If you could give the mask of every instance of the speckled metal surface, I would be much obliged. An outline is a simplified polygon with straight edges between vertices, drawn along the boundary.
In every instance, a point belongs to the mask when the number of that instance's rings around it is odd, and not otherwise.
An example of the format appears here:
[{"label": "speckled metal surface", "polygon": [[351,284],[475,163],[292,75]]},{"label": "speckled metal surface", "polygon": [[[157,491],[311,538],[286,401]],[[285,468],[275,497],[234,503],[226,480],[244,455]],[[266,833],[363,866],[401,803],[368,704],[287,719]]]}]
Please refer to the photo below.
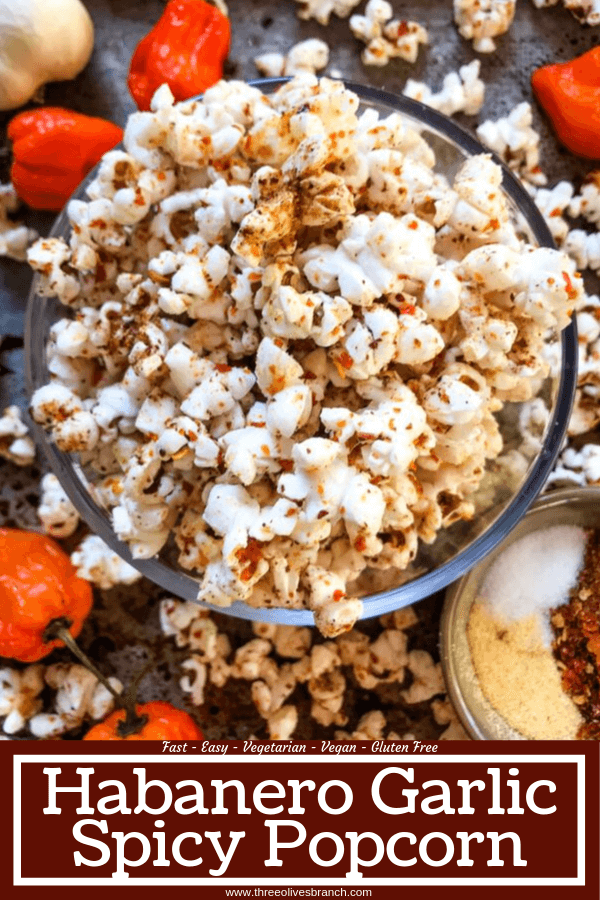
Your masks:
[{"label": "speckled metal surface", "polygon": [[[287,51],[294,42],[313,36],[324,38],[332,48],[329,67],[356,81],[399,92],[408,76],[439,86],[445,74],[476,57],[470,44],[460,38],[452,22],[452,0],[433,2],[392,2],[397,17],[415,19],[428,28],[431,41],[414,66],[395,60],[381,69],[361,65],[359,44],[352,36],[347,21],[333,17],[328,27],[298,20],[294,0],[228,0],[233,36],[228,72],[233,77],[248,80],[258,76],[252,60],[257,54],[271,50]],[[160,638],[157,609],[160,592],[145,580],[132,588],[99,592],[95,609],[82,634],[82,642],[106,673],[115,672],[124,682],[151,657],[155,668],[141,683],[141,700],[162,698],[186,705],[178,685],[178,666],[186,654]],[[93,18],[96,30],[95,50],[90,64],[74,82],[50,85],[45,92],[45,102],[108,118],[122,125],[134,107],[125,84],[129,60],[136,43],[157,19],[165,5],[158,0],[84,0]],[[529,76],[534,67],[581,53],[598,42],[598,29],[583,28],[561,6],[537,11],[530,0],[519,0],[515,22],[508,34],[499,39],[497,53],[480,57],[487,93],[480,119],[506,114],[516,103],[531,99]],[[12,401],[26,407],[22,374],[23,313],[31,277],[26,265],[0,259],[0,409]],[[265,732],[252,703],[248,682],[233,681],[224,689],[209,688],[205,705],[198,713],[208,737],[240,738]],[[408,708],[401,703],[399,685],[386,685],[376,693],[350,687],[346,701],[350,730],[367,710],[381,707],[386,713],[389,728],[401,734],[408,731],[421,738],[436,738],[442,729],[434,723],[429,702]],[[36,469],[17,471],[7,463],[0,468],[0,523],[31,527],[36,525],[35,510],[39,473]],[[587,168],[558,147],[538,109],[535,124],[543,136],[543,167],[553,181],[564,177],[577,180]],[[438,659],[438,634],[441,597],[421,602],[418,609],[420,622],[410,630],[410,646],[426,649]],[[290,702],[299,702],[300,722],[296,738],[329,737],[333,729],[324,730],[309,718],[309,699],[293,695]],[[223,619],[223,624],[235,644],[251,635],[248,624]],[[53,217],[29,212],[23,218],[43,235],[49,230]],[[0,177],[5,181],[10,158],[9,148],[0,151]],[[463,118],[463,123],[472,128],[477,122]]]}]

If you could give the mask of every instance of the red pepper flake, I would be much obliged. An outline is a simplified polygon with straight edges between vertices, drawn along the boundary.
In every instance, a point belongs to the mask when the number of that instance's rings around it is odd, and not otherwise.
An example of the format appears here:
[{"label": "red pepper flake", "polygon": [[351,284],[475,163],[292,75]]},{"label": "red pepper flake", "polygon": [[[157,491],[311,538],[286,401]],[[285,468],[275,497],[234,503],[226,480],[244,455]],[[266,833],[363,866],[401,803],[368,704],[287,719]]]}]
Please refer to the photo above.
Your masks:
[{"label": "red pepper flake", "polygon": [[363,535],[359,535],[356,539],[354,543],[354,548],[359,552],[364,552],[366,549],[366,540]]},{"label": "red pepper flake", "polygon": [[216,362],[215,367],[219,373],[225,373],[231,371],[232,367],[226,364],[222,363],[217,363]]},{"label": "red pepper flake", "polygon": [[417,230],[419,226],[417,221],[413,220],[408,225],[408,227],[412,230]]},{"label": "red pepper flake", "polygon": [[400,306],[399,311],[400,313],[406,315],[414,315],[416,312],[416,306],[408,303],[404,303]]},{"label": "red pepper flake", "polygon": [[285,472],[291,472],[293,469],[293,461],[290,459],[280,459],[279,462],[281,469]]},{"label": "red pepper flake", "polygon": [[338,602],[346,597],[346,593],[340,589],[336,589],[333,593],[333,594],[332,598],[334,602]]},{"label": "red pepper flake", "polygon": [[317,375],[311,371],[309,370],[305,370],[302,379],[308,381],[317,379]]},{"label": "red pepper flake", "polygon": [[561,272],[566,285],[567,294],[568,298],[572,300],[577,296],[577,292],[573,286],[571,279],[569,275],[566,271]]},{"label": "red pepper flake", "polygon": [[243,581],[247,581],[251,579],[255,573],[259,563],[262,558],[262,543],[250,537],[246,547],[240,548],[235,553],[236,557],[241,565],[248,562],[248,566],[242,571],[240,576]]},{"label": "red pepper flake", "polygon": [[338,362],[346,369],[351,369],[354,363],[354,362],[350,354],[343,350],[338,358]]}]

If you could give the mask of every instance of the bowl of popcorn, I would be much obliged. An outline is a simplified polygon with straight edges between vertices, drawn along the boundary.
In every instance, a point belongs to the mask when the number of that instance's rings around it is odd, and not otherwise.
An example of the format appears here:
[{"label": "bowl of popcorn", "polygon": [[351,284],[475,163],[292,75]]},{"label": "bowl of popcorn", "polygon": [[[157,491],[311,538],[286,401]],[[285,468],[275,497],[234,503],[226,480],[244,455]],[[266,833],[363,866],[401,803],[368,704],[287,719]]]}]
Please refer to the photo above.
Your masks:
[{"label": "bowl of popcorn", "polygon": [[[465,131],[419,102],[362,86],[304,75],[256,83],[219,82],[200,98],[175,105],[166,85],[155,94],[151,111],[133,114],[126,127],[123,148],[107,153],[60,215],[49,238],[36,242],[28,256],[36,275],[27,310],[27,371],[37,435],[60,482],[94,533],[149,578],[173,594],[246,618],[298,625],[315,623],[327,637],[350,629],[356,620],[402,607],[445,587],[478,562],[516,525],[542,486],[559,450],[573,398],[576,339],[570,317],[584,291],[572,260],[556,249],[540,214],[519,181]],[[537,408],[535,439],[523,446],[517,423]]]}]

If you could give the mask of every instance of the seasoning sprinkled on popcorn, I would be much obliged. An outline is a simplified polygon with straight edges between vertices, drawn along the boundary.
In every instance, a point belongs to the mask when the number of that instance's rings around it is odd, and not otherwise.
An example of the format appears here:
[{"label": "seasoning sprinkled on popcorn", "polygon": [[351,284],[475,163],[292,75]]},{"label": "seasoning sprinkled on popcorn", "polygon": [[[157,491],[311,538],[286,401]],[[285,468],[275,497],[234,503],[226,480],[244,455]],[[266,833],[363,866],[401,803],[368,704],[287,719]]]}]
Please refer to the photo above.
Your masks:
[{"label": "seasoning sprinkled on popcorn", "polygon": [[400,58],[411,63],[416,62],[420,45],[428,44],[428,34],[425,28],[416,22],[393,19],[393,7],[385,0],[369,0],[365,8],[364,15],[353,15],[350,19],[350,28],[355,37],[367,45],[360,56],[365,65],[384,66],[393,58]]},{"label": "seasoning sprinkled on popcorn", "polygon": [[[57,445],[96,472],[93,496],[110,513],[113,530],[137,559],[151,558],[168,545],[199,582],[198,599],[224,607],[239,599],[251,605],[309,609],[326,639],[349,634],[362,609],[357,579],[387,578],[391,584],[412,576],[420,544],[434,541],[442,528],[475,515],[474,497],[489,465],[503,450],[497,417],[506,402],[528,402],[549,370],[547,332],[563,329],[584,295],[573,261],[559,251],[529,246],[517,228],[501,186],[502,172],[488,154],[470,158],[449,178],[437,170],[434,151],[398,112],[382,117],[339,82],[302,73],[268,96],[243,82],[218,82],[199,99],[176,105],[167,87],[156,92],[151,110],[130,117],[122,149],[105,155],[85,200],[72,201],[66,210],[72,227],[69,241],[42,239],[29,252],[43,292],[65,303],[65,316],[52,327],[46,353],[52,380],[31,397],[32,417],[50,430]],[[199,699],[209,678],[225,679],[230,664],[238,676],[256,679],[255,699],[275,735],[289,734],[294,715],[280,712],[289,693],[279,688],[269,658],[271,636],[261,637],[245,657],[219,664],[213,635],[204,624],[185,682]],[[92,536],[73,555],[81,574],[104,587],[138,575]],[[305,672],[321,720],[343,727],[341,680]],[[475,61],[446,89],[451,103],[472,112],[483,97]],[[401,642],[393,638],[380,651],[399,671],[407,664]],[[412,659],[424,692],[437,682],[427,660]]]},{"label": "seasoning sprinkled on popcorn", "polygon": [[495,51],[496,47],[495,38],[507,32],[514,18],[516,7],[516,0],[453,0],[454,10],[454,20],[462,37],[468,40],[472,40],[474,50],[481,53],[489,53]]}]

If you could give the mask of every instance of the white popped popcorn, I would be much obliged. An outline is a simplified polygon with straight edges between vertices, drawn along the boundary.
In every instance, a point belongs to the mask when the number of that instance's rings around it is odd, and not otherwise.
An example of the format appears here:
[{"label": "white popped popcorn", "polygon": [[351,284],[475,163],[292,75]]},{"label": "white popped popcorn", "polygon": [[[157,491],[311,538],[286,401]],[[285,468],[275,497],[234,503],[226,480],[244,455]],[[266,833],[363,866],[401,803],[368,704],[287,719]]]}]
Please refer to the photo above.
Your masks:
[{"label": "white popped popcorn", "polygon": [[44,686],[43,674],[44,666],[36,664],[21,671],[8,667],[0,668],[0,715],[5,717],[2,727],[4,732],[10,735],[21,731],[29,720],[42,708],[42,700],[38,697]]},{"label": "white popped popcorn", "polygon": [[300,19],[309,19],[313,18],[323,25],[327,25],[332,13],[341,18],[346,18],[357,4],[361,0],[295,0],[299,5],[297,12]]},{"label": "white popped popcorn", "polygon": [[329,47],[323,40],[316,38],[311,38],[294,45],[285,55],[277,52],[269,52],[254,58],[255,66],[262,75],[268,77],[290,76],[305,72],[314,74],[327,66],[329,59]]},{"label": "white popped popcorn", "polygon": [[364,15],[353,15],[350,20],[350,27],[355,37],[364,42],[367,46],[360,56],[365,65],[385,66],[392,58],[400,58],[412,64],[417,60],[420,45],[428,44],[428,34],[425,28],[416,22],[393,19],[393,7],[385,0],[369,0],[365,8]]},{"label": "white popped popcorn", "polygon": [[55,475],[48,472],[41,480],[41,497],[37,512],[45,533],[56,538],[64,538],[70,536],[76,529],[79,523],[79,515]]},{"label": "white popped popcorn", "polygon": [[6,407],[0,419],[0,456],[20,466],[32,465],[35,458],[35,444],[29,435],[27,425],[23,422],[20,409],[15,405]]},{"label": "white popped popcorn", "polygon": [[457,72],[448,73],[444,78],[441,90],[437,93],[432,91],[427,85],[409,78],[403,91],[404,95],[424,103],[442,113],[449,116],[461,112],[467,115],[477,115],[482,108],[485,97],[485,84],[479,77],[480,67],[480,60],[473,60],[471,63],[461,66]]},{"label": "white popped popcorn", "polygon": [[573,447],[567,447],[562,453],[548,479],[547,485],[564,486],[577,486],[596,485],[600,484],[600,444],[585,444],[579,451]]},{"label": "white popped popcorn", "polygon": [[594,26],[600,24],[600,0],[563,0],[564,6],[583,24]]},{"label": "white popped popcorn", "polygon": [[91,582],[101,589],[108,589],[118,584],[131,584],[141,578],[141,573],[123,560],[103,542],[101,538],[95,535],[86,536],[71,555],[71,560],[77,571],[78,576]]},{"label": "white popped popcorn", "polygon": [[0,256],[5,256],[18,261],[25,261],[27,257],[27,249],[38,237],[37,233],[23,224],[10,218],[10,214],[14,213],[19,209],[20,201],[12,184],[0,184]]},{"label": "white popped popcorn", "polygon": [[455,22],[462,37],[473,41],[473,49],[483,54],[493,52],[496,48],[495,38],[507,32],[514,18],[516,6],[516,0],[453,0]]},{"label": "white popped popcorn", "polygon": [[[20,671],[7,667],[0,669],[0,716],[5,717],[2,728],[6,734],[11,735],[27,729],[31,736],[42,739],[53,738],[79,727],[86,719],[101,720],[113,710],[114,696],[83,665],[58,663],[53,665],[34,664]],[[122,686],[118,679],[110,677],[109,682],[116,692],[121,692]],[[43,689],[50,690],[50,699],[45,703],[41,696]]]},{"label": "white popped popcorn", "polygon": [[[40,241],[29,253],[45,293],[59,297],[70,314],[53,326],[47,350],[52,380],[32,396],[32,417],[49,429],[60,450],[80,453],[82,462],[98,474],[92,494],[110,513],[113,530],[139,560],[170,551],[199,581],[198,599],[225,608],[235,601],[308,610],[327,639],[347,632],[361,614],[357,578],[411,576],[421,542],[433,542],[441,529],[475,514],[474,499],[488,465],[503,449],[496,415],[506,403],[532,399],[548,370],[546,330],[563,328],[584,292],[572,261],[560,252],[528,247],[515,224],[501,186],[502,172],[488,154],[469,158],[450,178],[436,170],[435,152],[399,113],[381,119],[374,108],[359,111],[359,98],[338,82],[304,73],[267,96],[240,82],[217,83],[199,99],[176,105],[168,89],[158,90],[150,112],[136,113],[127,124],[124,150],[105,155],[86,200],[69,205],[71,239]],[[221,637],[202,622],[183,683],[199,703],[207,684],[232,676],[256,680],[255,701],[267,720],[280,711],[294,687],[289,662],[273,670],[271,635],[231,661],[213,650]],[[139,577],[97,538],[88,538],[72,556],[82,575],[105,587]],[[444,84],[443,108],[474,112],[484,98],[476,60]],[[336,676],[333,694],[313,697],[321,721],[342,726],[342,681]],[[377,650],[398,679],[405,666],[402,641],[392,637]],[[389,677],[362,661],[363,679]]]},{"label": "white popped popcorn", "polygon": [[539,167],[539,153],[540,135],[532,126],[532,106],[527,102],[521,102],[508,115],[495,121],[487,120],[477,127],[477,135],[482,142],[493,150],[523,179],[535,185],[544,185],[547,179]]},{"label": "white popped popcorn", "polygon": [[574,259],[579,269],[590,269],[595,272],[600,271],[600,232],[596,231],[592,232],[588,232],[578,228],[574,228],[569,231],[564,240],[562,246],[565,251]]}]

